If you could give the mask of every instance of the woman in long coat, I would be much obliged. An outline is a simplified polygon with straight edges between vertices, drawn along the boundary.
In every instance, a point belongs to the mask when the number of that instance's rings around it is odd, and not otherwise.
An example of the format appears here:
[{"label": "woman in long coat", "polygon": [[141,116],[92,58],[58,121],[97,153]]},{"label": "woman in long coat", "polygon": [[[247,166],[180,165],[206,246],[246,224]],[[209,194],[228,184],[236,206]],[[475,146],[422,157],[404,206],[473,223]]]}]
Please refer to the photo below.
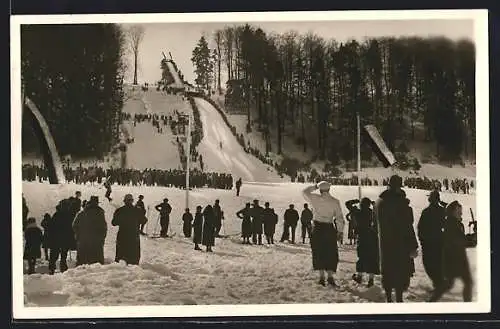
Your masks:
[{"label": "woman in long coat", "polygon": [[237,212],[236,215],[238,218],[242,219],[241,230],[241,235],[243,239],[243,244],[251,244],[250,242],[250,238],[252,235],[252,227],[251,212],[250,203],[246,203],[245,208],[242,209]]},{"label": "woman in long coat", "polygon": [[183,233],[186,238],[190,238],[192,233],[192,227],[193,217],[191,213],[189,212],[189,208],[186,208],[182,218],[183,224]]},{"label": "woman in long coat", "polygon": [[215,244],[215,216],[212,205],[205,206],[203,213],[204,221],[203,226],[202,243],[206,248],[206,252],[212,252],[212,248]]},{"label": "woman in long coat", "polygon": [[98,199],[96,196],[92,196],[83,211],[82,211],[77,215],[73,224],[73,228],[77,243],[77,260],[76,265],[99,263],[104,265],[104,244],[107,233],[107,224],[105,218],[104,210],[98,205]]},{"label": "woman in long coat", "polygon": [[379,226],[382,285],[386,294],[387,302],[392,302],[392,291],[396,290],[396,302],[403,302],[403,292],[407,290],[409,286],[411,277],[414,271],[414,266],[413,259],[416,255],[418,247],[416,235],[413,226],[413,214],[405,192],[401,189],[402,185],[402,178],[394,174],[389,181],[389,188],[380,195],[375,207],[375,213]]},{"label": "woman in long coat", "polygon": [[466,251],[467,242],[462,221],[462,206],[458,201],[454,201],[448,205],[446,212],[446,218],[444,222],[443,239],[443,262],[444,284],[436,290],[430,300],[434,302],[439,300],[445,292],[449,291],[453,287],[454,283],[457,278],[461,279],[463,283],[463,298],[464,302],[471,302],[472,298],[472,290],[473,282],[469,263]]},{"label": "woman in long coat", "polygon": [[[313,231],[310,238],[311,242],[313,269],[319,271],[320,277],[319,284],[325,286],[325,270],[328,275],[327,283],[332,286],[337,286],[332,275],[336,272],[339,259],[337,240],[340,232],[343,232],[345,221],[342,212],[339,200],[330,195],[330,184],[324,181],[313,186],[307,187],[303,192],[304,197],[310,202],[314,211]],[[320,194],[312,194],[315,189],[320,189]]]},{"label": "woman in long coat", "polygon": [[116,240],[116,254],[115,261],[118,262],[123,259],[128,264],[139,264],[140,256],[140,225],[146,222],[146,218],[142,213],[140,209],[136,208],[133,204],[133,198],[131,194],[126,194],[124,200],[125,205],[117,209],[113,215],[112,224],[114,226],[119,226],[119,229]]},{"label": "woman in long coat", "polygon": [[366,197],[361,200],[360,208],[353,211],[351,210],[357,222],[356,231],[356,235],[358,236],[357,249],[358,260],[356,264],[356,274],[353,275],[353,279],[357,282],[361,284],[363,272],[369,274],[368,288],[374,285],[374,275],[380,274],[379,263],[378,231],[378,227],[374,217],[374,214],[371,208],[372,201]]},{"label": "woman in long coat", "polygon": [[202,208],[201,206],[197,206],[193,224],[193,241],[195,244],[195,250],[200,250],[202,249],[198,246],[202,241],[202,237],[203,219]]}]

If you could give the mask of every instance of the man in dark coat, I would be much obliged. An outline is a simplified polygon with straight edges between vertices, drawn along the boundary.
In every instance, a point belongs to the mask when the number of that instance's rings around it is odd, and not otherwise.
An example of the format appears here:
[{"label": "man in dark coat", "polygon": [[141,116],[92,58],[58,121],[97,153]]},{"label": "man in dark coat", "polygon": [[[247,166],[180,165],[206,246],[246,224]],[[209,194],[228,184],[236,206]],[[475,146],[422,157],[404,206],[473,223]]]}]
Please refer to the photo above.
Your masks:
[{"label": "man in dark coat", "polygon": [[274,244],[274,239],[275,229],[278,219],[277,214],[275,213],[273,208],[270,208],[270,206],[269,202],[265,202],[265,207],[263,211],[263,215],[264,233],[268,244]]},{"label": "man in dark coat", "polygon": [[301,231],[302,243],[305,244],[305,240],[306,234],[306,232],[308,237],[310,240],[312,229],[313,212],[309,209],[307,202],[306,204],[305,202],[303,211],[302,211],[300,219],[301,223]]},{"label": "man in dark coat", "polygon": [[204,223],[203,221],[202,243],[206,248],[206,252],[212,252],[212,248],[215,244],[215,216],[212,205],[207,205],[203,211]]},{"label": "man in dark coat", "polygon": [[262,245],[263,223],[263,208],[259,205],[259,201],[254,199],[253,206],[250,213],[252,218],[252,240],[253,244],[257,244]]},{"label": "man in dark coat", "polygon": [[61,201],[56,207],[56,211],[52,217],[52,224],[49,229],[51,238],[48,244],[50,250],[49,269],[49,274],[54,274],[56,267],[56,262],[59,257],[61,258],[59,264],[60,272],[64,272],[68,269],[67,260],[68,252],[73,249],[76,249],[76,244],[72,227],[73,219],[68,199],[66,199]]},{"label": "man in dark coat", "polygon": [[433,190],[428,197],[429,202],[429,206],[423,210],[417,227],[418,232],[418,236],[422,250],[422,256],[424,268],[427,274],[432,281],[434,290],[438,289],[443,283],[442,259],[443,237],[443,228],[445,217],[445,209],[440,204],[440,196],[438,190]]},{"label": "man in dark coat", "polygon": [[216,237],[220,237],[220,232],[222,227],[223,213],[223,212],[220,205],[220,201],[217,199],[214,204],[213,209],[215,217],[215,231]]},{"label": "man in dark coat", "polygon": [[162,203],[155,206],[155,209],[160,212],[160,224],[161,228],[160,235],[162,237],[167,237],[168,233],[169,224],[170,218],[170,214],[172,210],[172,208],[168,202],[169,201],[166,197]]},{"label": "man in dark coat", "polygon": [[80,212],[82,205],[81,197],[81,193],[80,191],[76,191],[75,196],[69,198],[69,204],[71,216],[73,216],[73,220],[75,218],[78,213],[79,212]]},{"label": "man in dark coat", "polygon": [[250,239],[250,238],[252,234],[252,227],[251,212],[250,203],[246,203],[245,208],[242,209],[237,212],[236,215],[238,218],[242,219],[241,230],[241,235],[243,239],[243,244],[251,244]]},{"label": "man in dark coat", "polygon": [[242,185],[242,180],[240,177],[236,182],[235,184],[236,188],[236,196],[239,196],[241,187]]},{"label": "man in dark coat", "polygon": [[202,242],[202,238],[203,220],[202,208],[201,206],[197,206],[193,224],[193,241],[195,244],[195,250],[203,250],[198,245]]},{"label": "man in dark coat", "polygon": [[24,232],[25,241],[24,254],[24,258],[28,263],[28,274],[32,274],[35,273],[35,267],[37,259],[41,258],[41,249],[42,241],[43,237],[41,229],[37,226],[35,218],[28,218]]},{"label": "man in dark coat", "polygon": [[49,213],[45,213],[44,217],[41,223],[41,225],[43,229],[43,241],[42,246],[44,250],[45,259],[48,261],[49,259],[49,249],[50,251],[49,242],[51,238],[50,235],[50,227],[52,224],[52,218]]},{"label": "man in dark coat", "polygon": [[[294,209],[294,205],[290,204],[288,209],[285,211],[284,216],[284,229],[282,237],[280,241],[280,242],[284,242],[285,240],[290,241],[290,237],[291,239],[291,243],[294,244],[295,242],[295,233],[298,221],[299,221],[299,216],[298,211]],[[291,231],[291,237],[290,234],[290,229]]]},{"label": "man in dark coat", "polygon": [[124,206],[117,209],[114,213],[112,221],[112,226],[118,226],[119,229],[116,240],[116,254],[115,261],[118,262],[123,259],[128,264],[139,264],[140,256],[140,235],[139,233],[141,224],[145,223],[145,219],[140,210],[133,205],[133,198],[131,194],[127,194],[124,198]]},{"label": "man in dark coat", "polygon": [[104,210],[98,205],[98,196],[92,196],[83,211],[78,214],[73,224],[73,228],[77,244],[77,261],[76,265],[99,263],[104,265],[104,244],[107,233],[107,224],[105,218]]},{"label": "man in dark coat", "polygon": [[107,201],[112,201],[111,194],[112,192],[110,179],[109,178],[105,180],[104,184],[103,184],[106,189],[105,197],[109,200]]},{"label": "man in dark coat", "polygon": [[144,199],[144,197],[143,195],[139,195],[138,200],[135,206],[140,210],[144,217],[146,221],[143,225],[142,223],[140,229],[140,234],[142,235],[146,235],[146,233],[144,231],[144,227],[148,220],[146,216],[146,210],[143,199]]},{"label": "man in dark coat", "polygon": [[192,233],[192,227],[193,217],[191,213],[190,212],[189,208],[186,208],[182,218],[183,224],[183,231],[184,235],[186,238],[190,238]]},{"label": "man in dark coat", "polygon": [[379,226],[382,284],[386,294],[387,302],[392,302],[392,290],[396,290],[396,302],[403,302],[403,292],[408,289],[413,271],[413,258],[417,256],[418,244],[417,239],[413,227],[413,216],[411,208],[408,205],[405,192],[401,189],[402,185],[402,177],[395,175],[390,178],[388,189],[381,194],[375,205],[375,213]]}]

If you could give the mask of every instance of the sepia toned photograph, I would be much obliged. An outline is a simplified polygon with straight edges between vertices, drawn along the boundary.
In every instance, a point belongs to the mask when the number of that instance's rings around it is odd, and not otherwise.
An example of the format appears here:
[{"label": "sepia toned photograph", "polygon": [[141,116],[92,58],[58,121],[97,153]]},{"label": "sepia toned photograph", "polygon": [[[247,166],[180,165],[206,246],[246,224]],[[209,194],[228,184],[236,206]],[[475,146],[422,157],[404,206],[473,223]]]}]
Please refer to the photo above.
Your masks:
[{"label": "sepia toned photograph", "polygon": [[12,182],[13,318],[126,317],[429,313],[488,313],[490,305],[488,58],[487,12],[466,11],[314,12],[120,15],[12,16],[11,31],[12,109]]}]

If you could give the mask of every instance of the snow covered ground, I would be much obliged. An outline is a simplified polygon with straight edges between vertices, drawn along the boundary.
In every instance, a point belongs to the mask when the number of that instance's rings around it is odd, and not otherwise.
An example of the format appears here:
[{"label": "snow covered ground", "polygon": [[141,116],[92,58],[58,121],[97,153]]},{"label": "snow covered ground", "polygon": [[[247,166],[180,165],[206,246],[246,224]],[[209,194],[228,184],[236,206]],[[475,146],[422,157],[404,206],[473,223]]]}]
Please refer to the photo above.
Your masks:
[{"label": "snow covered ground", "polygon": [[[204,132],[204,137],[199,146],[198,150],[203,157],[204,162],[208,171],[222,171],[231,173],[235,177],[242,177],[242,180],[279,182],[284,180],[276,172],[274,168],[263,163],[258,159],[251,155],[247,154],[231,132],[229,127],[225,124],[217,110],[209,103],[203,99],[195,97],[195,101],[199,109]],[[219,146],[222,142],[222,148]]]},{"label": "snow covered ground", "polygon": [[[117,230],[109,224],[105,247],[106,265],[93,265],[74,268],[75,253],[68,272],[48,276],[47,262],[39,261],[36,275],[24,275],[24,296],[25,306],[72,306],[166,305],[326,303],[355,303],[384,302],[384,296],[380,287],[380,278],[376,277],[376,285],[368,289],[353,282],[350,277],[355,269],[356,253],[354,246],[344,245],[340,250],[340,262],[337,276],[340,288],[334,290],[316,285],[317,276],[312,270],[309,245],[280,243],[273,246],[250,246],[241,244],[239,237],[241,222],[234,214],[247,202],[256,198],[271,203],[280,216],[275,237],[278,241],[282,231],[284,211],[289,203],[295,203],[300,210],[304,201],[301,195],[302,184],[244,183],[240,197],[235,197],[235,191],[205,189],[193,190],[190,194],[190,208],[194,209],[196,205],[206,205],[219,198],[226,215],[223,232],[231,238],[217,239],[213,254],[193,250],[192,240],[182,237],[181,217],[185,194],[183,190],[158,187],[143,187],[113,186],[112,203],[108,203],[103,196],[104,190],[92,186],[70,185],[59,186],[32,182],[23,182],[23,193],[26,198],[30,213],[39,223],[45,212],[53,213],[57,200],[74,194],[75,190],[81,190],[83,199],[87,199],[92,195],[99,195],[108,223],[115,208],[120,206],[125,193],[144,194],[146,204],[149,208],[147,232],[153,232],[157,219],[157,213],[151,209],[165,197],[169,198],[173,208],[171,220],[172,230],[177,235],[167,239],[153,239],[141,237],[142,252],[140,266],[130,266],[114,263],[116,234]],[[423,269],[420,256],[415,260],[416,273],[405,296],[405,301],[420,302],[427,298],[431,286]],[[469,207],[475,212],[475,196],[442,193],[442,200],[447,201],[457,200],[464,205],[464,223],[466,227],[470,218]],[[406,189],[407,193],[412,202],[416,221],[426,204],[426,191]],[[334,186],[331,192],[343,202],[357,195],[356,187]],[[457,282],[453,291],[444,297],[443,301],[461,301],[461,283]],[[382,191],[382,187],[363,188],[364,195],[374,198]],[[469,256],[475,278],[476,262],[475,249],[469,249]],[[16,254],[13,258],[21,261],[22,254]]]}]

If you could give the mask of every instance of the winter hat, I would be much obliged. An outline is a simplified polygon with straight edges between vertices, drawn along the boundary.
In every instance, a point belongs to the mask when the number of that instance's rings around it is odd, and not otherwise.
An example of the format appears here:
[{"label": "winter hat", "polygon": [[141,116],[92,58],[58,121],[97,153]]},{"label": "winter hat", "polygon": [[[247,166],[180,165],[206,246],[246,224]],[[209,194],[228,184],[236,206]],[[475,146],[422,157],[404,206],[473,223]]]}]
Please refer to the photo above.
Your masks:
[{"label": "winter hat", "polygon": [[124,202],[126,203],[128,202],[132,202],[133,200],[133,196],[130,194],[126,194],[124,198]]},{"label": "winter hat", "polygon": [[330,190],[331,184],[325,181],[322,181],[318,183],[317,186],[320,191],[328,192]]}]

